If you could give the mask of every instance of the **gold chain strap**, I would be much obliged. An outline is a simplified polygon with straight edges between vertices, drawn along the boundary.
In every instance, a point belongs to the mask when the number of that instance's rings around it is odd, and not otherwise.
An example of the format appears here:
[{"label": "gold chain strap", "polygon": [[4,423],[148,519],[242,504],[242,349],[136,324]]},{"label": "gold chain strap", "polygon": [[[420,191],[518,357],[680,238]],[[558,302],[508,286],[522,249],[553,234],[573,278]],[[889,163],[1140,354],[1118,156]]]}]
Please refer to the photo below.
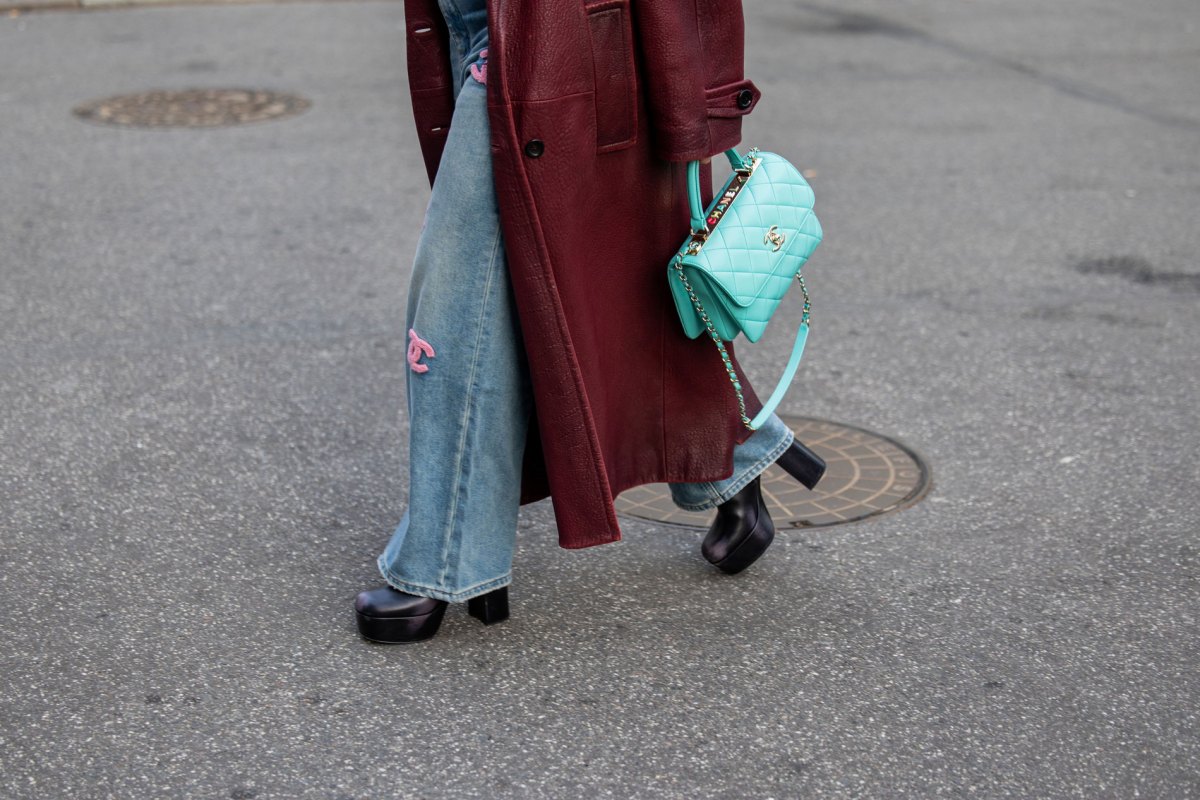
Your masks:
[{"label": "gold chain strap", "polygon": [[[674,265],[693,304],[706,326],[709,335],[719,350],[730,381],[736,394],[741,422],[748,428],[753,429],[750,425],[751,419],[745,414],[745,405],[740,382],[721,338],[694,291],[683,269],[682,257],[677,254]],[[801,325],[810,324],[811,314],[811,303],[802,272],[798,272],[796,276],[801,288],[804,300]]]}]

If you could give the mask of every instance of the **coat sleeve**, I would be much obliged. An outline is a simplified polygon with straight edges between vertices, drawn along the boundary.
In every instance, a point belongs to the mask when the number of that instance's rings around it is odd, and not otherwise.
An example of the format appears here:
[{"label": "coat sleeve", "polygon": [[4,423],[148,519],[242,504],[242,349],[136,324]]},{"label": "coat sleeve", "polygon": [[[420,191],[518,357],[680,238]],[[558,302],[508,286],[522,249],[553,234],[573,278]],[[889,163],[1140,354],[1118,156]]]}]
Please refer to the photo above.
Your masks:
[{"label": "coat sleeve", "polygon": [[736,146],[741,140],[741,118],[754,109],[762,93],[744,74],[744,23],[741,0],[632,0],[656,156],[669,161],[699,160]]}]

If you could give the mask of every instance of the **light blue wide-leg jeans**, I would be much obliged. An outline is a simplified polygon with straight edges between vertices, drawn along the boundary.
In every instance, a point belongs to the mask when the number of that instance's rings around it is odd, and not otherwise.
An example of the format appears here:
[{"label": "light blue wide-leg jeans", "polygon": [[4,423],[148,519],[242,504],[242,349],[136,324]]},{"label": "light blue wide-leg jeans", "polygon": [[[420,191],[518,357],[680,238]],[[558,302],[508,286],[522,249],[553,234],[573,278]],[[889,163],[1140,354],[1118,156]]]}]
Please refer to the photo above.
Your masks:
[{"label": "light blue wide-leg jeans", "polygon": [[[511,583],[524,448],[533,405],[529,371],[506,260],[493,177],[486,98],[487,0],[438,0],[450,34],[453,64],[457,67],[455,110],[416,249],[406,311],[407,363],[406,396],[410,429],[408,506],[377,564],[387,584],[404,592],[458,602]],[[777,458],[791,442],[794,434],[775,416],[735,450],[733,476],[717,482],[669,484],[674,502],[689,510],[711,508],[732,496]]]}]

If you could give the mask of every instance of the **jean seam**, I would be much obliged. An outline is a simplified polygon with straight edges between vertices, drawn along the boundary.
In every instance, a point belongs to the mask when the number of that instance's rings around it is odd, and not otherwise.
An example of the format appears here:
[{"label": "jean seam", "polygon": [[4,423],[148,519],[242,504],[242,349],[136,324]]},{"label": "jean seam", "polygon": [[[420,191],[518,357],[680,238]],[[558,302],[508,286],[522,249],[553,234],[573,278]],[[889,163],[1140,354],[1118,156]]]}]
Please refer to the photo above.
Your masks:
[{"label": "jean seam", "polygon": [[[475,420],[475,404],[477,393],[476,378],[480,361],[480,351],[487,320],[488,299],[496,273],[497,254],[499,250],[500,232],[497,226],[483,291],[484,302],[481,307],[477,332],[467,384],[467,394],[462,433],[455,456],[455,482],[452,493],[453,500],[449,512],[449,529],[444,539],[441,569],[438,582],[444,586],[447,581],[451,558],[451,550],[458,538],[456,515],[461,495],[464,490],[464,464],[469,462],[467,445]],[[461,542],[459,548],[461,554]]]},{"label": "jean seam", "polygon": [[429,586],[399,579],[388,570],[380,563],[380,570],[384,579],[390,587],[398,591],[451,602],[461,602],[480,595],[485,594],[495,589],[511,584],[512,580],[512,574],[511,570],[498,577],[478,582],[458,591],[449,591],[442,588]]},{"label": "jean seam", "polygon": [[757,476],[767,469],[784,452],[789,448],[796,435],[790,428],[785,428],[787,433],[778,445],[756,463],[742,471],[739,475],[735,476],[736,480],[722,492],[716,491],[714,482],[705,482],[705,489],[712,495],[712,500],[701,504],[676,504],[680,509],[688,511],[700,511],[707,510],[728,500],[736,494]]}]

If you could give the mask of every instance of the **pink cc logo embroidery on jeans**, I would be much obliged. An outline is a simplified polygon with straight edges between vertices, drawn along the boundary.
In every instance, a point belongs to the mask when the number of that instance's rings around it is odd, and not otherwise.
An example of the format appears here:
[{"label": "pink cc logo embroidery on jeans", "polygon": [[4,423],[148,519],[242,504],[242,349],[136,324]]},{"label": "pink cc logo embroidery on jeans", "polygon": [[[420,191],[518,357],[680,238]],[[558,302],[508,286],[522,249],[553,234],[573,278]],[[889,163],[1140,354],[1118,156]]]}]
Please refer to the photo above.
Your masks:
[{"label": "pink cc logo embroidery on jeans", "polygon": [[429,368],[428,364],[420,363],[420,358],[424,355],[428,357],[435,357],[435,351],[429,343],[418,336],[414,329],[410,328],[409,335],[410,340],[407,352],[407,360],[410,367],[414,372],[421,373],[427,372]]},{"label": "pink cc logo embroidery on jeans", "polygon": [[470,64],[470,71],[475,80],[482,84],[486,84],[487,59],[488,49],[484,48],[480,53],[480,61]]}]

